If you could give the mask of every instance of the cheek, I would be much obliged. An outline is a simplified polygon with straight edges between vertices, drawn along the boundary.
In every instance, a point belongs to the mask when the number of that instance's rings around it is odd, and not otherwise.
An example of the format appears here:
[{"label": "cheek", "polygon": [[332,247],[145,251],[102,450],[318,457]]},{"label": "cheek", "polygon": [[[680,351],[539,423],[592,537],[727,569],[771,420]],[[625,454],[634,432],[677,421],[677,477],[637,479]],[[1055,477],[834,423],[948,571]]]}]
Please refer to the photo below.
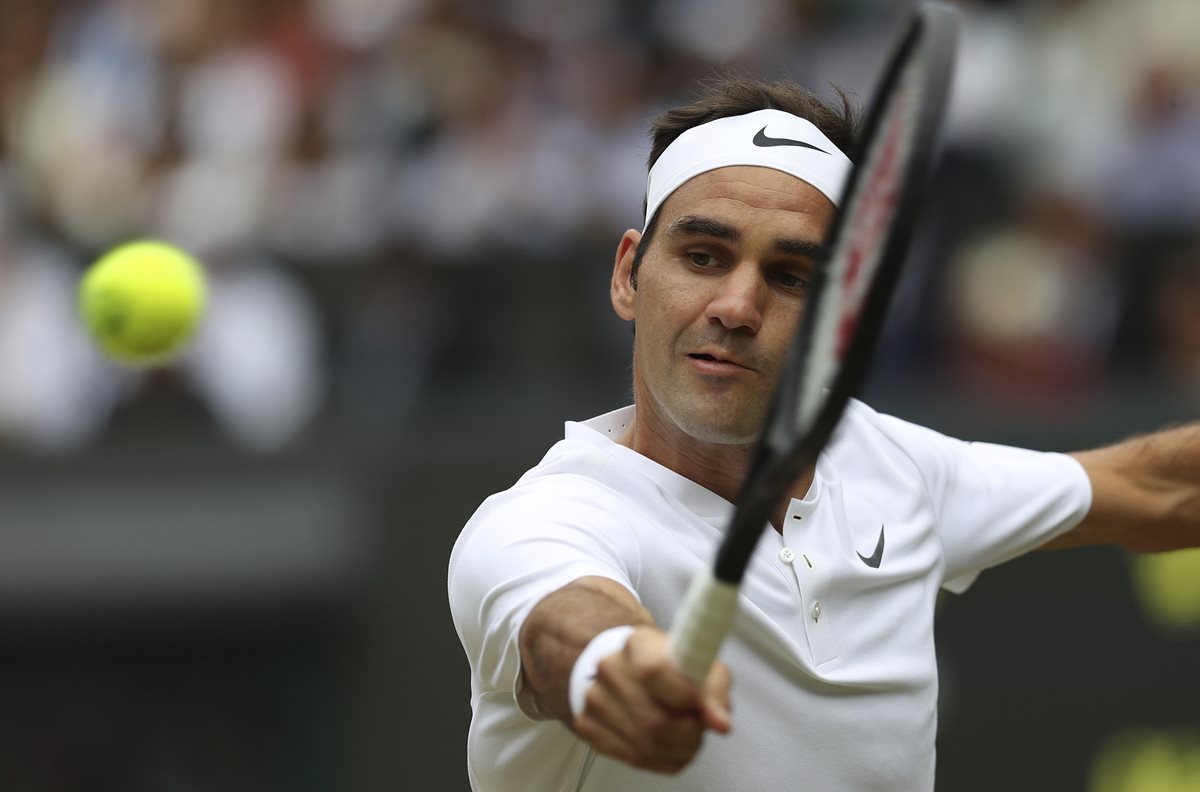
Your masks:
[{"label": "cheek", "polygon": [[636,315],[638,335],[656,335],[664,331],[672,322],[678,311],[679,292],[657,278],[646,277],[640,282],[636,295]]},{"label": "cheek", "polygon": [[781,321],[773,328],[771,336],[766,342],[770,347],[778,352],[779,356],[785,355],[795,336],[796,330],[800,322],[800,317],[793,314],[787,316],[785,321]]},{"label": "cheek", "polygon": [[660,328],[667,326],[682,326],[690,323],[703,313],[708,297],[702,285],[683,279],[659,278],[652,280],[639,289],[641,300],[641,311],[646,313],[639,313],[639,320],[644,318],[652,320]]},{"label": "cheek", "polygon": [[686,332],[690,324],[679,304],[677,297],[664,293],[647,293],[638,311],[634,342],[638,357],[642,361],[647,372],[651,376],[664,371],[674,353],[680,335]]}]

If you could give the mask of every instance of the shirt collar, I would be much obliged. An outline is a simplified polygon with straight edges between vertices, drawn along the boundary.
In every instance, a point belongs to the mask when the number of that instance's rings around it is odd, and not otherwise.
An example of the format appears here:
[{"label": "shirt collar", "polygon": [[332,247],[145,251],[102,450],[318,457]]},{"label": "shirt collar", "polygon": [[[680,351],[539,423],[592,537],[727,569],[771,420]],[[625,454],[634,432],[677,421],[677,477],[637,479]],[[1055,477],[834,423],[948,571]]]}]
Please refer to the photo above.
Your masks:
[{"label": "shirt collar", "polygon": [[565,438],[603,448],[618,457],[655,483],[658,488],[678,501],[705,521],[723,529],[732,515],[734,507],[729,501],[684,476],[617,442],[632,423],[635,415],[635,407],[631,405],[582,422],[567,422],[565,426]]},{"label": "shirt collar", "polygon": [[[617,442],[633,422],[636,411],[633,404],[581,422],[566,422],[564,435],[566,439],[605,449],[621,458],[652,481],[665,493],[675,498],[699,517],[723,530],[732,516],[735,506],[724,498],[684,476]],[[822,453],[818,459],[812,483],[803,499],[793,499],[792,506],[803,513],[810,512],[819,500],[827,482],[822,473],[826,460]]]}]

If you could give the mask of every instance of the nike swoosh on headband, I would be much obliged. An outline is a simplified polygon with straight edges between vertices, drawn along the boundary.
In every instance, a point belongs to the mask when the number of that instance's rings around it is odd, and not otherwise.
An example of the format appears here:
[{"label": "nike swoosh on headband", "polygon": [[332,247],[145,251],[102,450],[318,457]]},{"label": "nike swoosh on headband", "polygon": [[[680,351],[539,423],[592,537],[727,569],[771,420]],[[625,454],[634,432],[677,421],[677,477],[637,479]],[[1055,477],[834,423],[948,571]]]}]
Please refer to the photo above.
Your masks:
[{"label": "nike swoosh on headband", "polygon": [[754,145],[761,147],[784,146],[794,146],[811,149],[827,154],[827,152],[814,145],[802,141],[786,138],[775,138],[767,136],[765,132],[767,126],[765,126],[757,132],[752,141]]},{"label": "nike swoosh on headband", "polygon": [[[698,175],[727,166],[753,166],[770,168],[786,173],[810,184],[837,206],[852,166],[850,161],[820,129],[810,121],[778,110],[767,109],[736,116],[722,117],[686,130],[667,146],[648,172],[644,229],[648,228],[659,207],[680,186]],[[775,129],[789,137],[770,137],[766,129]],[[807,148],[825,156],[802,154]]]}]

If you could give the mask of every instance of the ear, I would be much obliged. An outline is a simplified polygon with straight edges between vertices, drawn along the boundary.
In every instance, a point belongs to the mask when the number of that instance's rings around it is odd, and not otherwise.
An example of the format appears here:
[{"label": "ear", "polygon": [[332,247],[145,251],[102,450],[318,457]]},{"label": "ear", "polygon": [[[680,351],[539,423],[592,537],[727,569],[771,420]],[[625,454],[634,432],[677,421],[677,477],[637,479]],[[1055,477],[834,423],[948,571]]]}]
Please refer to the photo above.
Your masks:
[{"label": "ear", "polygon": [[624,234],[617,249],[610,289],[610,296],[614,310],[625,321],[633,321],[635,317],[634,300],[636,292],[631,281],[632,266],[641,237],[641,233],[633,229],[629,229]]}]

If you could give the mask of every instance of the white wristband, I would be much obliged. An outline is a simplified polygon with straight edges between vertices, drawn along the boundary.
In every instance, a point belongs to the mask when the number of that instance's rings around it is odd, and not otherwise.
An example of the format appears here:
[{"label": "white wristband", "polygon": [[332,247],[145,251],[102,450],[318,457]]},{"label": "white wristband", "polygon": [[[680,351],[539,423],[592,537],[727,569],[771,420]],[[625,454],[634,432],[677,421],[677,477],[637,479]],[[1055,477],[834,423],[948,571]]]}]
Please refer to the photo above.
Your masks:
[{"label": "white wristband", "polygon": [[580,654],[572,669],[569,682],[569,701],[572,714],[578,717],[584,709],[587,691],[595,679],[599,663],[605,658],[623,649],[629,637],[636,629],[630,625],[621,625],[602,631],[593,638]]}]

